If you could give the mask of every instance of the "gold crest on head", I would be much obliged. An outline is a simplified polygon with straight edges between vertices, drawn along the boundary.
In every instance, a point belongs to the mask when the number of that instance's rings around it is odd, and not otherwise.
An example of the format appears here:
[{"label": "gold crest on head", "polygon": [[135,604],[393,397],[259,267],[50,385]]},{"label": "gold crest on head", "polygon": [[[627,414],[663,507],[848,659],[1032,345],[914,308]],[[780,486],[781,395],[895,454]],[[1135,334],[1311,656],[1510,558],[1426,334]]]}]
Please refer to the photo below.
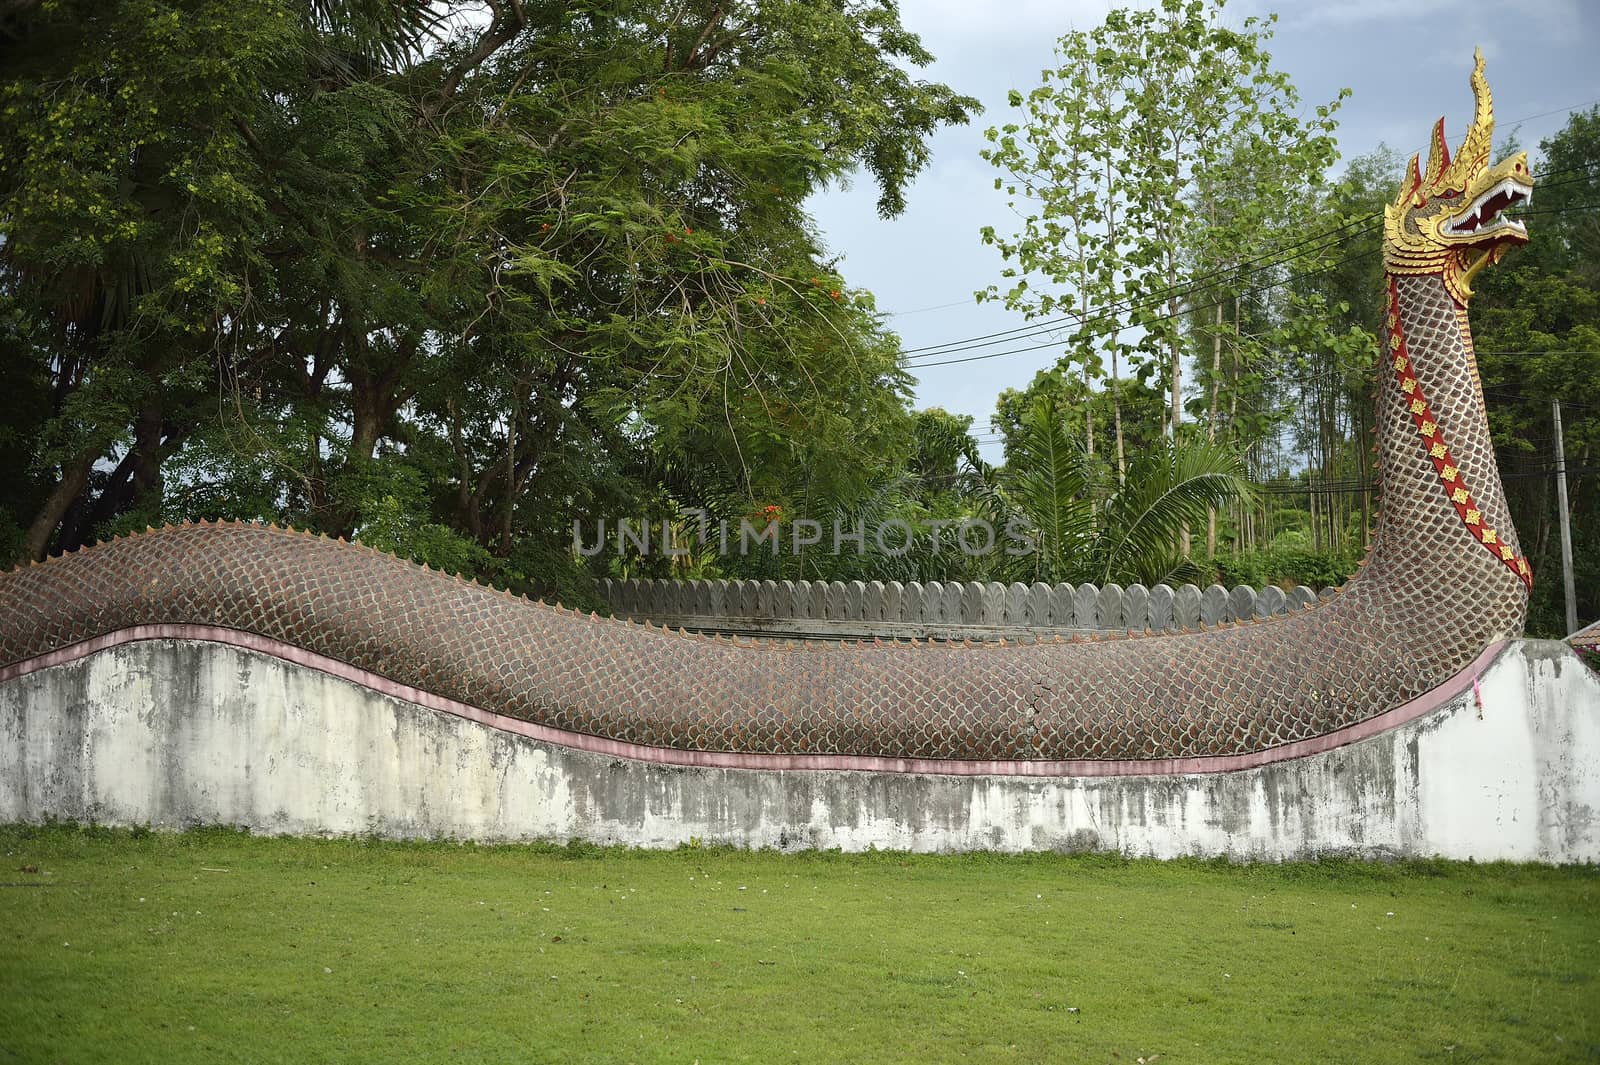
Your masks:
[{"label": "gold crest on head", "polygon": [[1531,197],[1533,181],[1525,152],[1518,152],[1494,167],[1489,166],[1494,124],[1492,98],[1484,72],[1484,59],[1479,49],[1471,79],[1475,102],[1474,121],[1453,158],[1445,137],[1443,117],[1434,127],[1426,171],[1419,168],[1420,154],[1412,157],[1396,201],[1384,208],[1384,266],[1391,275],[1439,274],[1456,302],[1465,306],[1472,296],[1471,281],[1483,267],[1496,263],[1510,246],[1528,241],[1522,222],[1502,217],[1502,211]]}]

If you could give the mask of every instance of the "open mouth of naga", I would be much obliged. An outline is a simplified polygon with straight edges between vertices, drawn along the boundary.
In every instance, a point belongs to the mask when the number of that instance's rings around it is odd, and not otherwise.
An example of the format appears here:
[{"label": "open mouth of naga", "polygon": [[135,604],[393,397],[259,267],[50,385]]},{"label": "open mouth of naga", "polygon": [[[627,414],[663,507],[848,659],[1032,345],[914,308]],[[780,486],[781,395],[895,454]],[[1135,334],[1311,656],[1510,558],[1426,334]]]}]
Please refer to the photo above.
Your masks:
[{"label": "open mouth of naga", "polygon": [[1520,220],[1504,216],[1503,212],[1513,207],[1531,202],[1532,186],[1513,178],[1507,178],[1475,198],[1464,211],[1446,220],[1442,228],[1444,233],[1451,236],[1505,239],[1524,243],[1528,238],[1526,228]]}]

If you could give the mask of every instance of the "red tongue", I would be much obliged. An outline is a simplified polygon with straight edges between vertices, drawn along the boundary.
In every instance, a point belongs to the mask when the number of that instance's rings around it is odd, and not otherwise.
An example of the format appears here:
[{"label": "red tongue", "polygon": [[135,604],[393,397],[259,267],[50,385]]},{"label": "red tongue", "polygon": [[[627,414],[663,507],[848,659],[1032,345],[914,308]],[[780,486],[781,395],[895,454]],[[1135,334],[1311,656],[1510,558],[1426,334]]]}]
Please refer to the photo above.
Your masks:
[{"label": "red tongue", "polygon": [[1474,218],[1471,228],[1475,230],[1486,221],[1495,217],[1514,202],[1513,197],[1502,192],[1495,195],[1484,206],[1479,209],[1478,216]]}]

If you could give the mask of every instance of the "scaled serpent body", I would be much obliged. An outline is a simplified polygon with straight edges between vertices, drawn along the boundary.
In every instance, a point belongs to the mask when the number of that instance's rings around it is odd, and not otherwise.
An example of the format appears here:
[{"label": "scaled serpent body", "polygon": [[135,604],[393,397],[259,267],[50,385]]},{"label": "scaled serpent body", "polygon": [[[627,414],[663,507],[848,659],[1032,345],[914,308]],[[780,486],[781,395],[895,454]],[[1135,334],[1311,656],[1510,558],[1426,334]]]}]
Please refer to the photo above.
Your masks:
[{"label": "scaled serpent body", "polygon": [[[1392,258],[1387,298],[1391,326],[1379,368],[1377,438],[1383,507],[1365,568],[1332,599],[1286,617],[1211,631],[1131,639],[968,646],[863,643],[783,645],[677,634],[522,600],[353,544],[250,523],[189,524],[126,537],[0,576],[0,666],[18,663],[137,625],[200,625],[256,634],[470,706],[589,736],[684,751],[1030,761],[1135,760],[1251,754],[1359,724],[1421,695],[1462,670],[1490,644],[1520,633],[1529,590],[1492,450],[1462,294],[1476,259],[1515,239],[1513,234],[1447,246],[1437,273]],[[1505,168],[1466,158],[1488,113],[1479,62],[1479,118],[1460,155],[1402,191],[1386,248],[1416,237],[1434,217],[1455,217]],[[1451,497],[1460,485],[1472,506]]]}]

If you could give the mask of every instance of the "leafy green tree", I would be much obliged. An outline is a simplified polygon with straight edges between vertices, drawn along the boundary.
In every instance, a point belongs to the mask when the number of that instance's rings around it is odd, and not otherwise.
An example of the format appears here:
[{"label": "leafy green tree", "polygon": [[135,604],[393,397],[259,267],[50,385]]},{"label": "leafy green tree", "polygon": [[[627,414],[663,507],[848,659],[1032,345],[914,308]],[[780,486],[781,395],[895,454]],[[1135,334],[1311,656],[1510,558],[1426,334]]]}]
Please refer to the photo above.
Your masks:
[{"label": "leafy green tree", "polygon": [[882,212],[897,213],[937,126],[965,120],[975,102],[907,73],[932,59],[886,3],[818,7],[791,1],[570,4],[494,0],[485,25],[406,3],[167,0],[67,1],[8,9],[0,31],[0,301],[20,457],[0,475],[9,541],[26,556],[69,547],[136,522],[191,516],[265,517],[369,537],[402,551],[527,587],[577,587],[570,523],[582,514],[674,513],[680,505],[864,497],[909,439],[908,382],[868,295],[851,290],[825,257],[802,204],[810,192],[859,168],[878,186]]},{"label": "leafy green tree", "polygon": [[8,383],[19,386],[18,449],[7,477],[9,513],[26,555],[39,556],[61,527],[73,528],[123,512],[158,518],[162,462],[195,426],[194,391],[206,378],[193,370],[210,349],[212,327],[245,292],[243,272],[252,252],[250,234],[264,222],[265,206],[249,187],[230,119],[263,90],[272,70],[293,52],[300,25],[261,4],[197,4],[184,13],[156,1],[116,5],[43,6],[11,12],[0,32],[0,232],[0,296],[5,310]]},{"label": "leafy green tree", "polygon": [[[1371,434],[1373,426],[1375,371],[1383,303],[1383,266],[1379,218],[1400,180],[1400,159],[1383,145],[1351,160],[1319,206],[1319,214],[1335,222],[1329,240],[1337,259],[1294,278],[1288,287],[1293,303],[1307,303],[1324,311],[1313,335],[1303,336],[1294,331],[1294,320],[1286,316],[1282,333],[1288,342],[1275,366],[1280,392],[1286,399],[1278,431],[1305,462],[1307,547],[1354,558],[1365,545],[1373,514]],[[1317,485],[1361,486],[1326,493],[1316,490]]]},{"label": "leafy green tree", "polygon": [[916,412],[913,418],[913,449],[908,468],[918,480],[918,496],[927,499],[955,489],[962,463],[975,452],[971,432],[973,420],[970,415],[959,415],[935,407]]},{"label": "leafy green tree", "polygon": [[1164,0],[1158,10],[1114,10],[1094,30],[1069,33],[1059,42],[1060,65],[1029,95],[1012,94],[1021,120],[990,130],[984,157],[1007,174],[996,182],[1016,198],[1010,205],[1025,217],[1021,231],[1007,237],[986,226],[982,236],[1014,264],[1002,276],[1017,279],[1003,297],[1008,306],[1039,315],[1068,310],[1077,327],[1070,353],[1093,379],[1099,366],[1094,347],[1118,354],[1117,330],[1137,329],[1139,350],[1161,362],[1169,389],[1169,429],[1175,432],[1182,418],[1182,317],[1185,307],[1203,300],[1211,277],[1303,226],[1306,195],[1335,156],[1332,135],[1337,102],[1318,106],[1309,120],[1299,119],[1299,96],[1285,74],[1272,69],[1266,48],[1273,19],[1246,19],[1238,31],[1223,24],[1221,2]]},{"label": "leafy green tree", "polygon": [[1078,375],[1069,375],[1060,364],[1038,372],[1025,389],[1004,389],[997,398],[994,422],[1005,442],[1007,463],[1011,454],[1010,440],[1019,432],[1036,403],[1047,396],[1072,437],[1085,441],[1085,457],[1112,468],[1119,481],[1126,478],[1126,459],[1118,466],[1113,456],[1091,451],[1087,445],[1088,425],[1120,423],[1128,453],[1138,453],[1162,438],[1165,425],[1165,402],[1161,391],[1148,383],[1148,376],[1110,377],[1093,388]]}]

